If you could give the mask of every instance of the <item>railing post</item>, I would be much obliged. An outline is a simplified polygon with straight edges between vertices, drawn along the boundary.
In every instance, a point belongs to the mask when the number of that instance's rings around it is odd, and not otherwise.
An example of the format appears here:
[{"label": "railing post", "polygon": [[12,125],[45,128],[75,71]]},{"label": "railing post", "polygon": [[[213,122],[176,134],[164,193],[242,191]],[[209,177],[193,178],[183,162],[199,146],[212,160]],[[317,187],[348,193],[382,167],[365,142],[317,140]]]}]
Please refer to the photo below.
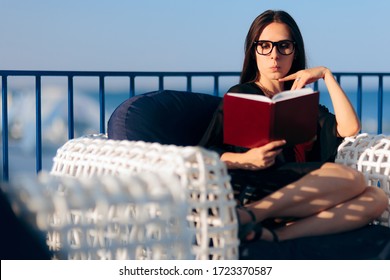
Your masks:
[{"label": "railing post", "polygon": [[105,76],[99,76],[99,91],[100,109],[100,133],[105,133],[105,91],[104,86],[105,88],[104,81]]},{"label": "railing post", "polygon": [[377,106],[378,110],[378,127],[377,132],[378,134],[382,134],[382,130],[383,112],[383,76],[381,75],[379,76],[378,95],[378,102]]},{"label": "railing post", "polygon": [[358,75],[358,81],[357,98],[357,114],[359,119],[362,120],[362,76],[360,75]]},{"label": "railing post", "polygon": [[8,142],[8,102],[7,93],[8,89],[7,82],[7,76],[3,74],[2,79],[2,141],[3,151],[2,149],[3,155],[3,172],[2,176],[4,181],[9,181],[9,173]]},{"label": "railing post", "polygon": [[129,98],[134,97],[135,95],[135,76],[130,76],[129,79],[130,79],[129,84],[130,82],[129,89],[130,89],[129,92],[130,90],[129,94]]},{"label": "railing post", "polygon": [[36,88],[36,171],[37,173],[42,170],[42,132],[41,111],[41,76],[37,75],[35,84]]},{"label": "railing post", "polygon": [[164,76],[163,75],[159,75],[159,91],[162,91],[164,88]]},{"label": "railing post", "polygon": [[341,79],[341,75],[337,75],[336,73],[336,79],[339,84],[340,84]]},{"label": "railing post", "polygon": [[218,96],[219,94],[219,78],[218,80],[219,76],[218,75],[214,75],[214,96]]},{"label": "railing post", "polygon": [[73,80],[73,76],[68,76],[68,139],[73,139],[74,137],[74,93]]},{"label": "railing post", "polygon": [[192,77],[193,76],[187,75],[187,85],[186,87],[187,91],[190,91],[188,92],[192,91]]},{"label": "railing post", "polygon": [[318,80],[314,82],[313,90],[316,91],[318,91],[319,87],[319,85]]}]

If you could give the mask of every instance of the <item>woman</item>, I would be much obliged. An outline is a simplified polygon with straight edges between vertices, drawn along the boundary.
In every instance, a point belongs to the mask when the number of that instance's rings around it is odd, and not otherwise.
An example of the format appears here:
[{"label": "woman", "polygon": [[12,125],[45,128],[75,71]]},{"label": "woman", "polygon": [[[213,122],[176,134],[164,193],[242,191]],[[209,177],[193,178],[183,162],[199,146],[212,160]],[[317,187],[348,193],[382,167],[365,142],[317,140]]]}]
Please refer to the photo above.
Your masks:
[{"label": "woman", "polygon": [[386,209],[388,201],[384,192],[379,188],[367,187],[362,174],[348,167],[332,163],[337,152],[337,147],[343,138],[357,134],[360,129],[360,124],[355,112],[345,93],[334,78],[330,70],[324,67],[305,69],[306,63],[303,39],[297,25],[291,16],[286,12],[269,10],[258,16],[252,24],[246,38],[244,63],[240,83],[229,90],[231,92],[252,93],[272,96],[288,89],[299,89],[310,83],[323,79],[331,98],[335,114],[331,114],[323,105],[319,109],[317,138],[312,142],[294,146],[287,146],[284,140],[273,141],[261,147],[246,149],[223,144],[223,104],[221,104],[200,144],[220,153],[222,161],[227,164],[234,189],[238,192],[237,197],[241,203],[245,203],[244,199],[249,193],[251,200],[237,210],[240,222],[240,238],[244,241],[261,239],[271,241],[286,240],[300,237],[321,235],[341,232],[359,228],[369,223],[377,217]]}]

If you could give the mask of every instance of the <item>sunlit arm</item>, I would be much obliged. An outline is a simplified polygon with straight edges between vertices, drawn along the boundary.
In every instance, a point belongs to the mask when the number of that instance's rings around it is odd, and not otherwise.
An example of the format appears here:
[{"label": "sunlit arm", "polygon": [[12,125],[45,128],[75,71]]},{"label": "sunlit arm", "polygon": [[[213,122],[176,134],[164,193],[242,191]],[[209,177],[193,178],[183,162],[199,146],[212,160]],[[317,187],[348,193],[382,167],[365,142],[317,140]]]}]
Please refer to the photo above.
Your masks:
[{"label": "sunlit arm", "polygon": [[333,106],[337,124],[337,131],[340,137],[344,137],[353,136],[360,132],[361,126],[360,122],[354,109],[351,103],[343,90],[338,83],[329,69],[325,68],[324,73],[324,81],[327,88],[332,101]]},{"label": "sunlit arm", "polygon": [[322,66],[301,70],[295,73],[289,75],[283,78],[279,79],[280,83],[285,81],[294,80],[291,90],[299,89],[320,79],[324,79],[325,84],[327,88],[332,101],[337,124],[337,131],[340,137],[344,137],[356,135],[361,130],[360,122],[353,107],[345,93],[340,86],[329,69]]}]

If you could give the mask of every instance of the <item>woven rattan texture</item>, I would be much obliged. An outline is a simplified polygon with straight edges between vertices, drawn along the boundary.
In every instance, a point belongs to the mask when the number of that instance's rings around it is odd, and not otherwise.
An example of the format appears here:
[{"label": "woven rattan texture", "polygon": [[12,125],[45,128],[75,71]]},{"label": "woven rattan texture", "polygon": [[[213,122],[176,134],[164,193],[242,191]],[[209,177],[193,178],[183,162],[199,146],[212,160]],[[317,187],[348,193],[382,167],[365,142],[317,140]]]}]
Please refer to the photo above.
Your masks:
[{"label": "woven rattan texture", "polygon": [[157,172],[174,175],[180,182],[181,192],[188,206],[187,213],[188,226],[196,231],[192,251],[196,259],[238,259],[237,221],[234,197],[226,167],[220,160],[217,154],[198,147],[183,147],[144,142],[107,140],[104,135],[90,135],[68,141],[57,152],[51,173],[58,176],[91,177],[91,176],[114,175],[141,173],[146,171]]},{"label": "woven rattan texture", "polygon": [[[360,171],[364,174],[366,181],[369,186],[376,186],[382,188],[390,198],[390,137],[383,135],[372,135],[364,133],[357,136],[345,138],[343,142],[339,147],[336,162],[341,163],[354,168]],[[389,213],[390,209],[390,200],[388,210],[383,213],[379,220],[380,223],[387,226],[390,226],[390,217]]]},{"label": "woven rattan texture", "polygon": [[138,260],[153,259],[194,259],[191,253],[191,239],[192,233],[188,231],[185,213],[187,206],[175,195],[180,189],[178,181],[172,177],[158,175],[154,173],[145,173],[123,177],[114,177],[110,176],[85,178],[58,177],[47,174],[42,174],[36,179],[25,178],[14,184],[10,190],[13,197],[15,212],[28,220],[36,228],[47,233],[47,244],[53,255],[53,259],[134,259]]}]

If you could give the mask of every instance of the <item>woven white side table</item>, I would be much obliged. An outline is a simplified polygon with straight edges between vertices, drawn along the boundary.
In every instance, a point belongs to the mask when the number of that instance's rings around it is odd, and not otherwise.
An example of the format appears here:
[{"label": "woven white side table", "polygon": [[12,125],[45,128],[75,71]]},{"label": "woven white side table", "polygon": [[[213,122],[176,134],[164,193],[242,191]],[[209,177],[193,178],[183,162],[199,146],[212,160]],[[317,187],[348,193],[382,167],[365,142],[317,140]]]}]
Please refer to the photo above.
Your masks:
[{"label": "woven white side table", "polygon": [[[390,136],[380,135],[371,135],[363,133],[353,137],[347,137],[339,147],[336,162],[349,166],[360,171],[364,174],[366,181],[369,186],[376,186],[382,188],[390,198]],[[382,225],[390,226],[390,199],[389,200],[389,205],[388,210],[383,213],[379,220]]]},{"label": "woven white side table", "polygon": [[195,233],[189,231],[185,214],[187,207],[177,195],[180,188],[176,178],[148,172],[141,174],[135,174],[131,176],[115,177],[110,176],[83,178],[60,177],[41,173],[38,179],[26,178],[13,184],[7,191],[12,197],[15,212],[23,218],[27,218],[30,224],[47,234],[47,244],[55,259],[133,259],[138,260],[159,259],[194,259],[190,249]]},{"label": "woven white side table", "polygon": [[110,174],[116,176],[127,174],[142,173],[146,171],[159,172],[177,177],[181,186],[181,192],[185,197],[188,206],[187,215],[189,226],[195,229],[196,236],[192,251],[196,259],[238,259],[237,219],[235,209],[236,204],[226,167],[220,160],[217,154],[198,147],[183,147],[142,142],[110,140],[105,139],[104,135],[90,135],[68,141],[57,151],[51,173],[58,176],[68,176],[83,177],[100,176]]}]

